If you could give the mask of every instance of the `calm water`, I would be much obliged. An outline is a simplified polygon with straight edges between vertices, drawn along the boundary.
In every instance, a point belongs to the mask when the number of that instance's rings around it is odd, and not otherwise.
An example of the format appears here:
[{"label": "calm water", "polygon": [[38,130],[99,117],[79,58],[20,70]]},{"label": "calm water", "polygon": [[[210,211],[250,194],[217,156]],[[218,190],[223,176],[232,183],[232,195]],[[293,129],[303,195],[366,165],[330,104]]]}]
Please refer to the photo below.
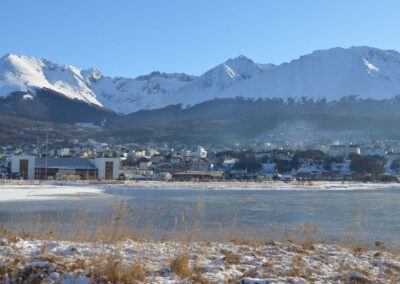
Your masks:
[{"label": "calm water", "polygon": [[0,203],[0,223],[11,225],[25,226],[32,223],[33,216],[39,214],[61,222],[67,226],[75,223],[78,208],[86,208],[90,218],[99,218],[109,214],[116,203],[121,201],[125,203],[129,212],[130,226],[144,227],[149,224],[153,224],[156,229],[167,231],[184,223],[189,224],[194,220],[198,220],[201,225],[198,230],[214,229],[217,223],[229,228],[234,222],[236,228],[241,228],[245,231],[255,230],[268,232],[273,227],[282,232],[284,228],[294,230],[302,223],[311,223],[315,225],[323,239],[334,240],[340,240],[349,235],[368,241],[383,240],[393,245],[400,247],[400,190],[391,189],[379,190],[325,191],[231,190],[175,189],[130,189],[120,186],[116,186],[107,188],[107,193],[112,196],[92,197],[82,197],[78,200],[61,200],[14,202]]}]

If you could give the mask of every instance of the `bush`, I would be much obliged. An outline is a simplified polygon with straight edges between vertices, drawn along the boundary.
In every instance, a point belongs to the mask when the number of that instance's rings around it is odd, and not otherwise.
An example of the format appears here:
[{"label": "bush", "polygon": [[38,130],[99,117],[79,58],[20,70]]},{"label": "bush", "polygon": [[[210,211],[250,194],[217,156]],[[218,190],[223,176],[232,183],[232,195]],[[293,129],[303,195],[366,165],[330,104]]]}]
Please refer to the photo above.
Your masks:
[{"label": "bush", "polygon": [[387,183],[393,182],[397,182],[399,181],[397,177],[396,176],[388,175],[383,175],[379,176],[378,180],[381,182],[389,182]]}]

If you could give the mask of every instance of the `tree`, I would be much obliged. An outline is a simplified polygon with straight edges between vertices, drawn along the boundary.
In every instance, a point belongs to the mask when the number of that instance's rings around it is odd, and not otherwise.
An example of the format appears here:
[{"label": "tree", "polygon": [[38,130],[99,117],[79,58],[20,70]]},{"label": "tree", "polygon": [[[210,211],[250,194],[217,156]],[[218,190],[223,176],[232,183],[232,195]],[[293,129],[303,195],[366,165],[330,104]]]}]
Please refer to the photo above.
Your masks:
[{"label": "tree", "polygon": [[235,164],[234,169],[237,169],[246,170],[249,172],[256,172],[260,170],[262,166],[261,165],[255,158],[254,156],[252,157],[241,157],[238,162],[238,163]]},{"label": "tree", "polygon": [[394,160],[393,160],[390,166],[390,169],[398,172],[400,168],[400,160],[399,158]]},{"label": "tree", "polygon": [[291,160],[283,159],[277,159],[274,161],[276,164],[276,170],[280,173],[288,172],[292,170],[292,162]]},{"label": "tree", "polygon": [[351,170],[358,173],[378,175],[384,173],[384,167],[385,159],[382,157],[376,155],[372,156],[368,156],[352,155],[351,157],[351,161],[350,168]]}]

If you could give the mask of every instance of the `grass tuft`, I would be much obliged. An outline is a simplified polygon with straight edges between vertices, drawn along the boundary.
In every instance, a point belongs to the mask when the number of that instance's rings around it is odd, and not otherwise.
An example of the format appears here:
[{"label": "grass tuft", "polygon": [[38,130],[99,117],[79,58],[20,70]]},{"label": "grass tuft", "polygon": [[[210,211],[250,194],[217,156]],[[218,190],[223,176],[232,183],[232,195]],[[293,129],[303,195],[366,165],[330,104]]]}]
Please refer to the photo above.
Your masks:
[{"label": "grass tuft", "polygon": [[177,275],[182,279],[189,277],[193,274],[189,266],[189,254],[187,253],[180,253],[176,258],[172,260],[170,264],[171,268],[171,271]]}]

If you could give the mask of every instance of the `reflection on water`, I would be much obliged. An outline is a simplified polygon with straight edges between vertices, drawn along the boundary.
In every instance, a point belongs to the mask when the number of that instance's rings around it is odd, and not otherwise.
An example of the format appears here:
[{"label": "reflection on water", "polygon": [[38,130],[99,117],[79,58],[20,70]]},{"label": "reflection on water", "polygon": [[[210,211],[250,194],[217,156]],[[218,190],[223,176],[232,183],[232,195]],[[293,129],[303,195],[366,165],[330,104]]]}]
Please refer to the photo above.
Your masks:
[{"label": "reflection on water", "polygon": [[117,201],[125,202],[128,212],[128,220],[131,227],[140,227],[153,226],[156,231],[167,231],[185,224],[191,224],[195,219],[198,224],[197,230],[204,232],[218,225],[220,229],[235,226],[237,230],[264,232],[270,231],[272,227],[280,228],[281,233],[284,228],[297,228],[300,224],[311,223],[317,227],[322,238],[329,240],[339,240],[349,234],[365,240],[382,240],[397,246],[400,233],[400,225],[398,221],[400,198],[400,191],[387,189],[383,190],[339,191],[306,191],[242,190],[162,189],[131,189],[121,186],[115,186],[106,191],[114,197],[107,196],[82,198],[78,201],[70,200],[54,200],[0,203],[0,223],[17,226],[26,226],[32,223],[32,218],[36,214],[59,221],[66,226],[74,224],[78,208],[85,208],[90,219],[101,219],[108,215]]}]

